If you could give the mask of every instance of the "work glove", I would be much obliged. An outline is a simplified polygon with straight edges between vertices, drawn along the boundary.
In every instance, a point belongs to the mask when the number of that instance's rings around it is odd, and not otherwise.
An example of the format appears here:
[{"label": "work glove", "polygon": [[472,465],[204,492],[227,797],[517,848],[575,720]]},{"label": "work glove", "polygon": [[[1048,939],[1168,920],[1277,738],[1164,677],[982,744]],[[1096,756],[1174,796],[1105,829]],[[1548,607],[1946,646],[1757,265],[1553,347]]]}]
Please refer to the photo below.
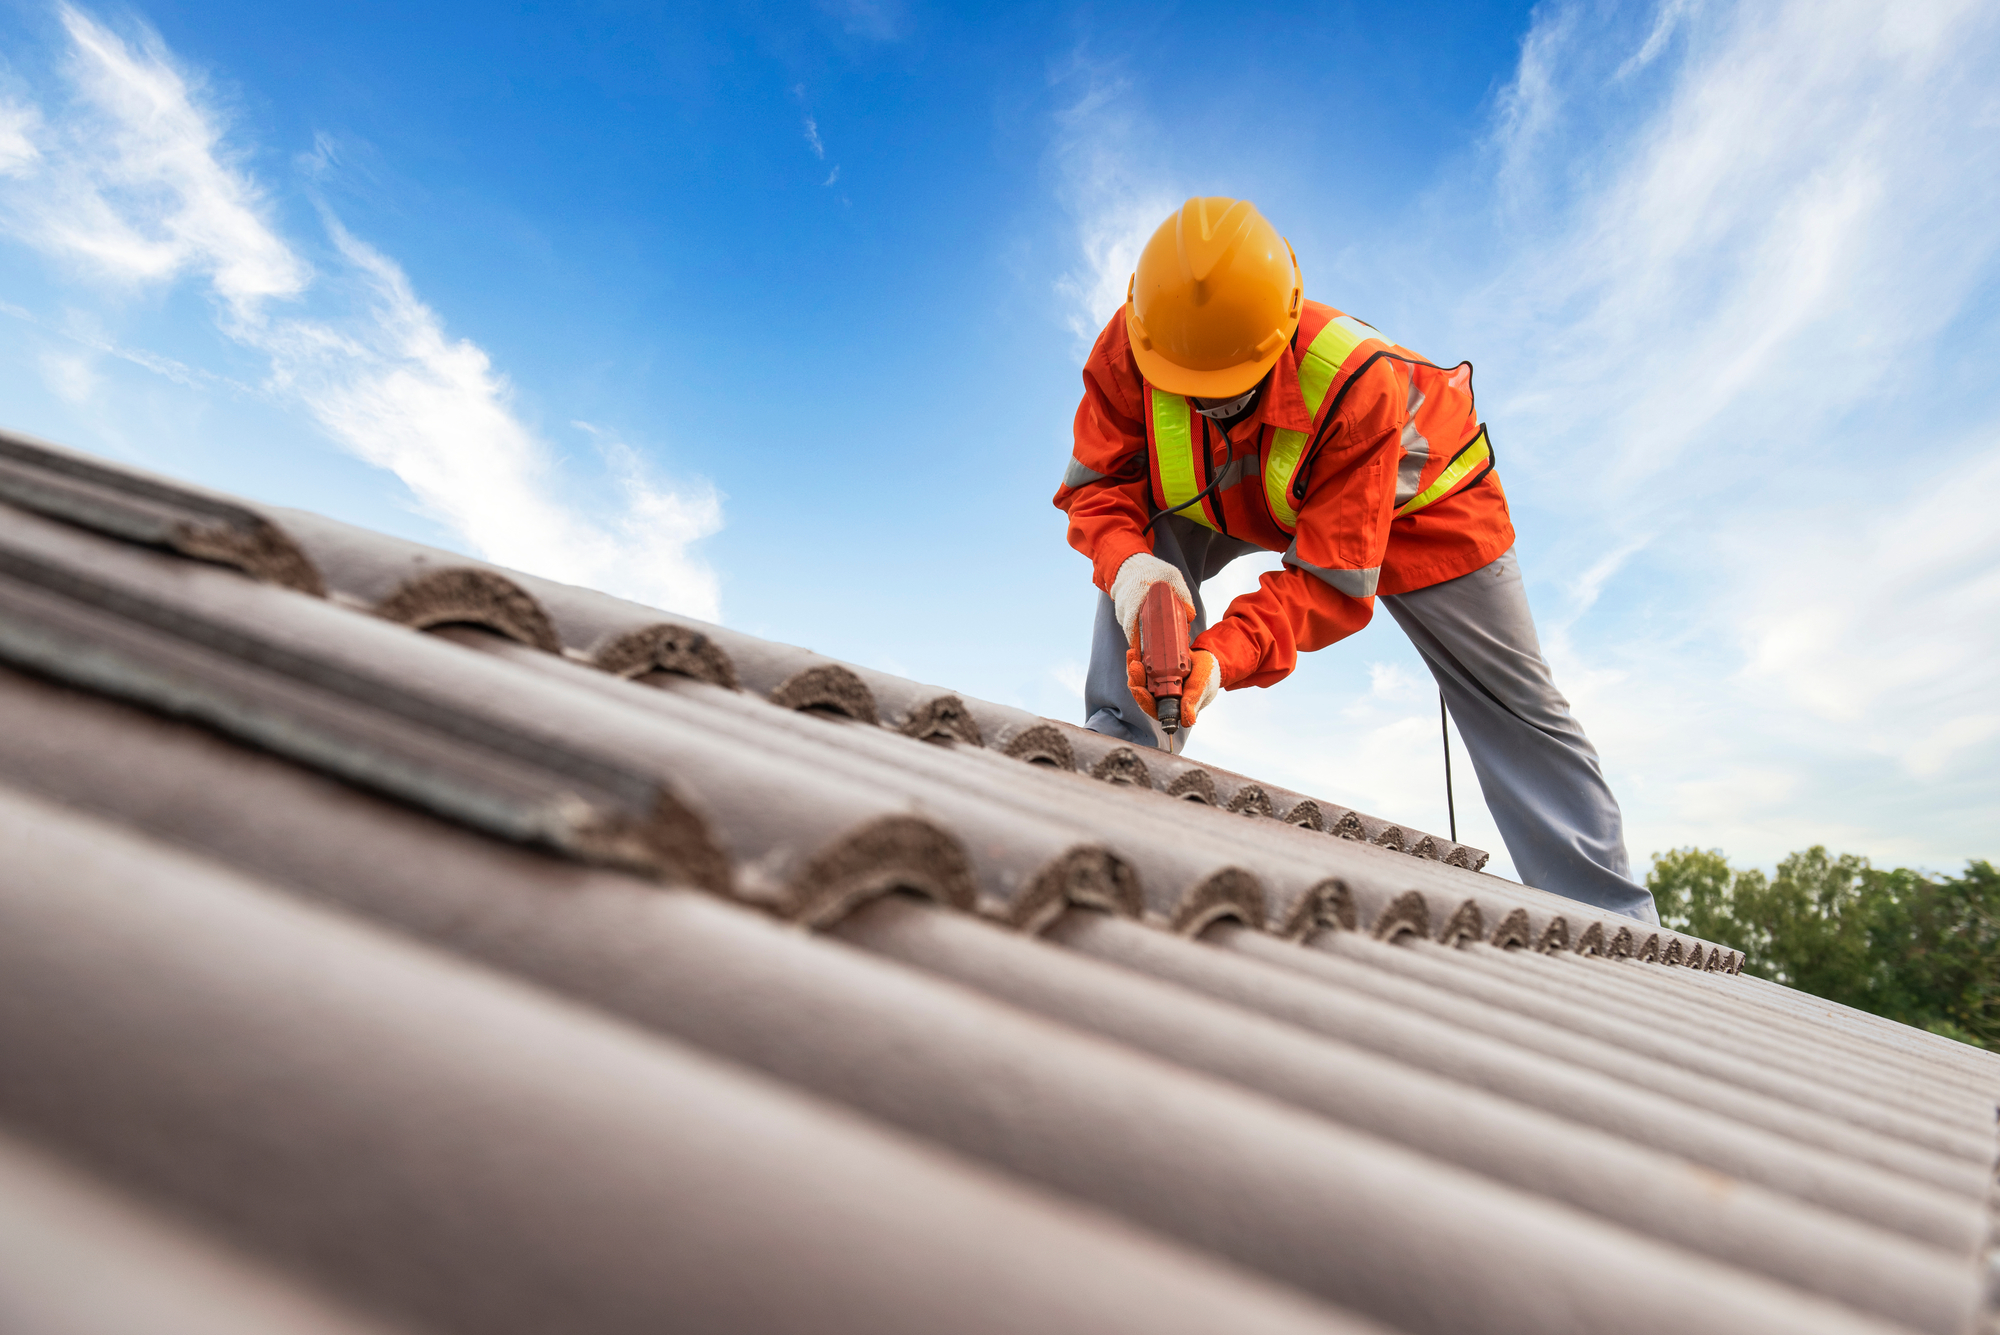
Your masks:
[{"label": "work glove", "polygon": [[[1180,716],[1182,730],[1191,729],[1200,713],[1220,692],[1219,664],[1209,651],[1196,649],[1192,654],[1194,666],[1185,681]],[[1145,689],[1145,672],[1139,651],[1136,645],[1128,651],[1128,684],[1135,700],[1146,714],[1157,721],[1156,699]]]},{"label": "work glove", "polygon": [[1117,620],[1130,646],[1136,648],[1138,641],[1138,622],[1146,594],[1154,584],[1164,582],[1170,584],[1177,593],[1190,627],[1194,623],[1195,609],[1185,579],[1177,568],[1149,553],[1135,553],[1120,565],[1110,591]]},{"label": "work glove", "polygon": [[[1135,553],[1120,564],[1110,592],[1115,614],[1128,642],[1128,682],[1135,700],[1149,717],[1158,718],[1154,697],[1145,689],[1145,674],[1140,654],[1138,623],[1145,598],[1154,584],[1167,583],[1174,589],[1191,629],[1196,613],[1182,571],[1150,553]],[[1192,727],[1199,709],[1207,704],[1219,690],[1219,676],[1213,656],[1203,651],[1193,653],[1194,666],[1185,683],[1181,717],[1183,729]]]}]

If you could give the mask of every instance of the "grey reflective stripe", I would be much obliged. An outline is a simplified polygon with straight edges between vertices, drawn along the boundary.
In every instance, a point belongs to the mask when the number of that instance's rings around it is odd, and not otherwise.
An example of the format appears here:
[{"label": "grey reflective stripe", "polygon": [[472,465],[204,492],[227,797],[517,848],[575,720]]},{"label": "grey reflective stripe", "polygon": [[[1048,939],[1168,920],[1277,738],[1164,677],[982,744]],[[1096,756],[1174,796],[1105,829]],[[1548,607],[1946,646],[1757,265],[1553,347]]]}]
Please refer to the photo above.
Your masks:
[{"label": "grey reflective stripe", "polygon": [[1106,475],[1092,470],[1073,457],[1066,468],[1062,483],[1064,487],[1074,489],[1102,479]]},{"label": "grey reflective stripe", "polygon": [[1415,427],[1415,414],[1426,398],[1417,387],[1413,372],[1409,390],[1409,397],[1406,409],[1406,422],[1401,439],[1402,458],[1399,465],[1395,505],[1399,507],[1407,503],[1418,494],[1422,474],[1428,461],[1430,450],[1429,441]]},{"label": "grey reflective stripe", "polygon": [[1284,563],[1301,569],[1319,578],[1341,593],[1357,600],[1375,596],[1380,572],[1380,567],[1364,569],[1325,569],[1303,561],[1298,557],[1296,539],[1282,558]]},{"label": "grey reflective stripe", "polygon": [[1255,455],[1232,458],[1222,470],[1217,485],[1219,491],[1238,485],[1245,477],[1262,478],[1261,470]]}]

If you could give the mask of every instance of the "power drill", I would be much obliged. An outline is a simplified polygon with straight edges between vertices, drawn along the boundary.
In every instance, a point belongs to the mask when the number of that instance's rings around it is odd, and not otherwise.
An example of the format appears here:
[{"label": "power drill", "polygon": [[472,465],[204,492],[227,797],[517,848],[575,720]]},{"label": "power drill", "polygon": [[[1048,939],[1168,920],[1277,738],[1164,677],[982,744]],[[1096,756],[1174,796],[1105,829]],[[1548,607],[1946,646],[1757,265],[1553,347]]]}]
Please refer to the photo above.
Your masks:
[{"label": "power drill", "polygon": [[1145,596],[1139,616],[1140,657],[1145,679],[1145,688],[1154,698],[1157,718],[1163,732],[1170,737],[1180,730],[1182,700],[1185,682],[1193,667],[1187,624],[1181,603],[1170,583],[1154,583]]}]

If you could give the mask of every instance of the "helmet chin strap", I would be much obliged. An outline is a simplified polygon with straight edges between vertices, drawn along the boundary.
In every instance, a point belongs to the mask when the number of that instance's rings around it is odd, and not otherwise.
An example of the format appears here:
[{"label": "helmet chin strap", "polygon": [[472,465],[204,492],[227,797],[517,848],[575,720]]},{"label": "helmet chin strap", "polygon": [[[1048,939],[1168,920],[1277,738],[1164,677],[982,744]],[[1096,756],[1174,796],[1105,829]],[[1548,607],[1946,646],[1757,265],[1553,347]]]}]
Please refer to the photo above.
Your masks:
[{"label": "helmet chin strap", "polygon": [[1227,419],[1238,415],[1248,408],[1263,386],[1261,379],[1258,384],[1234,399],[1220,402],[1190,397],[1190,403],[1198,413],[1213,420]]}]

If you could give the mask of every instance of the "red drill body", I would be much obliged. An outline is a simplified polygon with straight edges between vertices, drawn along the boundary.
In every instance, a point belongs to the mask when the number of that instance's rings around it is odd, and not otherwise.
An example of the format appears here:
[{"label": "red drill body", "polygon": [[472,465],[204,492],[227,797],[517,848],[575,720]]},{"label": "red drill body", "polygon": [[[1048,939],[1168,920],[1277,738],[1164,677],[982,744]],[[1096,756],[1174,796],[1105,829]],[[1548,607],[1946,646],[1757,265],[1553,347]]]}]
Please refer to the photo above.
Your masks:
[{"label": "red drill body", "polygon": [[1171,735],[1179,730],[1184,683],[1193,668],[1186,617],[1180,600],[1171,584],[1157,583],[1150,588],[1141,606],[1139,621],[1140,655],[1145,677],[1145,688],[1155,699],[1156,715],[1164,732]]}]

